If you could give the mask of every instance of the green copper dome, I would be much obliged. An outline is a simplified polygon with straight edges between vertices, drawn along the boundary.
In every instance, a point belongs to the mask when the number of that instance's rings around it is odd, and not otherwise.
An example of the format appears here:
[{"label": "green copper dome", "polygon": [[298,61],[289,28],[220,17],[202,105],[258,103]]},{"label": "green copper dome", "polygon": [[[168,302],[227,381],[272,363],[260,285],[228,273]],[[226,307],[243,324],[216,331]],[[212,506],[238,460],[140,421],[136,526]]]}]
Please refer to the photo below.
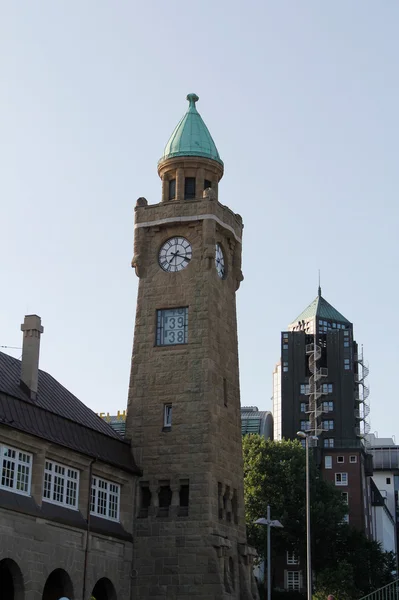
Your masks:
[{"label": "green copper dome", "polygon": [[189,102],[189,108],[174,130],[168,142],[165,147],[164,153],[159,162],[175,157],[196,156],[214,160],[223,165],[223,161],[221,160],[215,144],[209,131],[197,110],[195,105],[199,98],[197,95],[192,93],[187,95],[187,99]]}]

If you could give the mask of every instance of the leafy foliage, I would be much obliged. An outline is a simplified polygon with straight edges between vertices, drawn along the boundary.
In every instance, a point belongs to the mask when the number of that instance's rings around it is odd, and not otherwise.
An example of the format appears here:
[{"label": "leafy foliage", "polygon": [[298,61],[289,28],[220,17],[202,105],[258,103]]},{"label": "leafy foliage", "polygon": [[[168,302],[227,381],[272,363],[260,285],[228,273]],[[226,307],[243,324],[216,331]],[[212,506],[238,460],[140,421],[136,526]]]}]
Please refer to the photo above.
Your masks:
[{"label": "leafy foliage", "polygon": [[[343,523],[347,508],[338,489],[320,478],[316,462],[317,456],[311,449],[310,458],[312,553],[312,567],[316,577],[316,599],[325,600],[328,594],[333,594],[341,600],[359,598],[392,581],[392,573],[396,567],[392,553],[383,552],[379,543],[368,539],[363,533]],[[256,549],[260,558],[265,558],[267,528],[253,524],[255,520],[267,514],[267,505],[271,506],[271,518],[280,520],[285,528],[272,530],[272,556],[281,555],[288,550],[296,552],[299,556],[306,557],[306,527],[305,480],[306,474],[305,453],[299,442],[284,440],[280,442],[267,441],[257,434],[243,437],[244,463],[244,482],[247,528],[249,541]]]},{"label": "leafy foliage", "polygon": [[[264,557],[266,544],[266,528],[252,524],[256,519],[266,515],[268,503],[270,505],[272,518],[280,520],[285,529],[273,530],[273,552],[280,553],[290,549],[302,556],[306,556],[306,523],[305,484],[306,470],[304,450],[298,441],[289,441],[273,442],[252,434],[243,438],[244,458],[244,484],[247,524],[250,543],[257,549],[259,556]],[[326,552],[324,548],[336,539],[337,523],[341,522],[346,512],[346,507],[339,492],[335,487],[319,478],[315,460],[310,460],[311,494],[311,517],[313,538],[317,547],[316,562],[322,562]]]}]

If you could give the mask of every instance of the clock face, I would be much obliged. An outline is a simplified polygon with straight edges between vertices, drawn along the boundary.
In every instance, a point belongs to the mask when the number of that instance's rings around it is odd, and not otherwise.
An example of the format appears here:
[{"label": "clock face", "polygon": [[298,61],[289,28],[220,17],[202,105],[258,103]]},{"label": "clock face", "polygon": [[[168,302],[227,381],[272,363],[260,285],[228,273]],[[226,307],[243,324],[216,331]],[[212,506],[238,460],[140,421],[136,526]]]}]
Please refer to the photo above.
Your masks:
[{"label": "clock face", "polygon": [[216,244],[215,259],[215,263],[218,276],[222,279],[224,278],[226,273],[225,268],[225,264],[224,255],[220,244]]},{"label": "clock face", "polygon": [[164,271],[169,272],[177,272],[187,267],[192,258],[192,248],[188,240],[183,237],[173,237],[164,242],[159,252],[159,264]]}]

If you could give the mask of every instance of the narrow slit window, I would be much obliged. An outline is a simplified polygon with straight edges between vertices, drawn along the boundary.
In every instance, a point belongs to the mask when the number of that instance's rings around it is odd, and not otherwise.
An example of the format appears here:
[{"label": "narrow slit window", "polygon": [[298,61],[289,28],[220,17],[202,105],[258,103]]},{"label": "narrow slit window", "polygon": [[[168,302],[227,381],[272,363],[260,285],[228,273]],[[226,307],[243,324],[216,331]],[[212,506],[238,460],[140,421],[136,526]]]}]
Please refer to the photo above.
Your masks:
[{"label": "narrow slit window", "polygon": [[164,407],[164,427],[166,428],[170,428],[172,424],[172,404],[165,404]]}]

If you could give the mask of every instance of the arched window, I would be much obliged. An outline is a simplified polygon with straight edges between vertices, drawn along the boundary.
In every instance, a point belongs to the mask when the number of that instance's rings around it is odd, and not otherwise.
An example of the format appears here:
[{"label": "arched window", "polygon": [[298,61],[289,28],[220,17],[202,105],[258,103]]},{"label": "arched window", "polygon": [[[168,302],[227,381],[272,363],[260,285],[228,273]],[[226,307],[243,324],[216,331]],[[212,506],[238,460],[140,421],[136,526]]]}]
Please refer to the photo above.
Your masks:
[{"label": "arched window", "polygon": [[42,600],[58,600],[66,598],[67,600],[71,600],[73,597],[73,587],[71,579],[67,572],[60,568],[53,570],[48,577],[45,584],[42,597]]},{"label": "arched window", "polygon": [[117,597],[115,589],[112,583],[109,579],[105,577],[98,580],[93,589],[91,597],[91,600],[117,600]]},{"label": "arched window", "polygon": [[16,562],[11,559],[7,558],[0,561],[0,567],[1,597],[7,598],[7,600],[24,600],[24,586],[22,573]]}]

